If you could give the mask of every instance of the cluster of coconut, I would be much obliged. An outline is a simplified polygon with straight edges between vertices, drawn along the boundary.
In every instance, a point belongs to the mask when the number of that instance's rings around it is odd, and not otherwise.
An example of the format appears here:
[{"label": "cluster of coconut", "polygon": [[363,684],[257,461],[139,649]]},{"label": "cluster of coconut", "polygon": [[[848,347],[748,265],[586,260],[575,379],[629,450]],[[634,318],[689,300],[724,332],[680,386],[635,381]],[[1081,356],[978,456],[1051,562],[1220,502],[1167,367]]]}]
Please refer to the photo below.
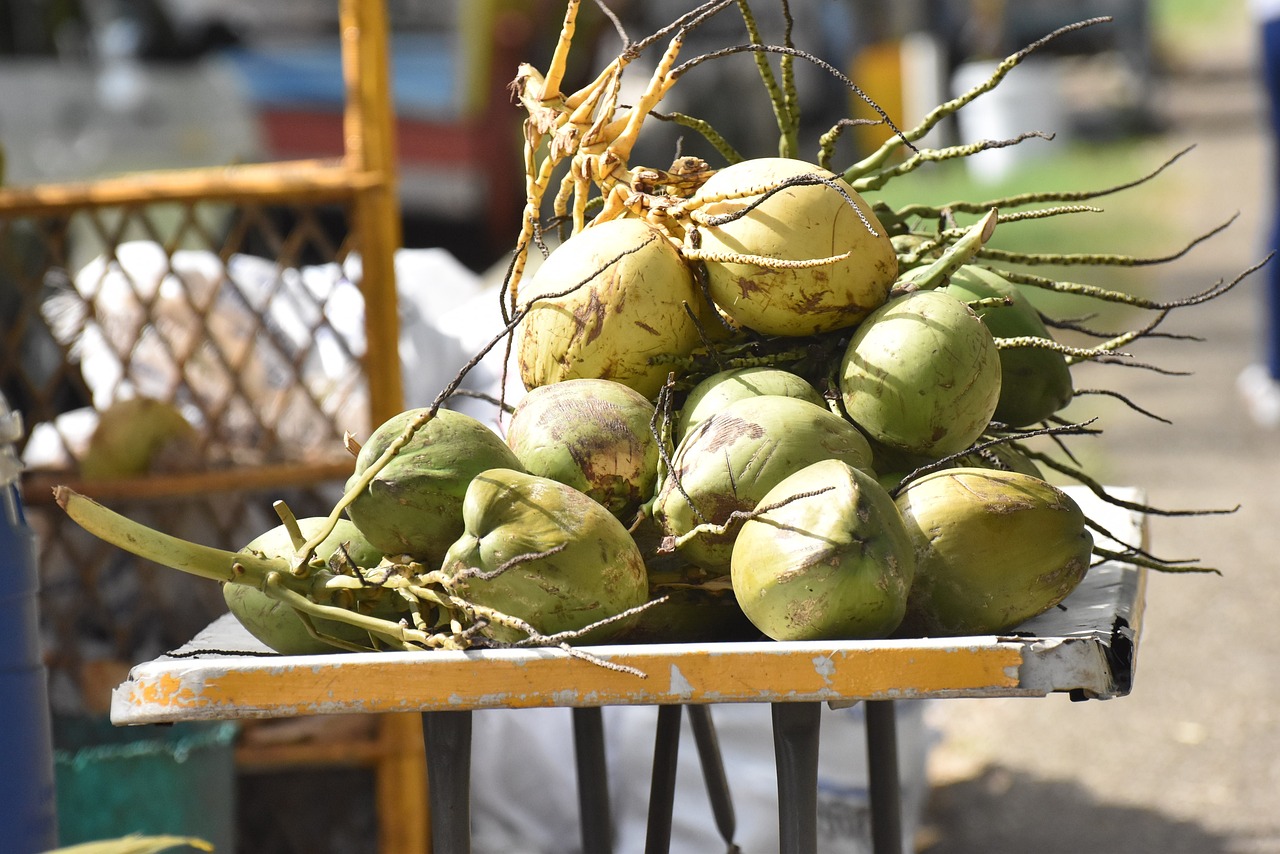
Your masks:
[{"label": "cluster of coconut", "polygon": [[[513,415],[507,439],[528,472],[580,488],[638,531],[657,528],[641,557],[662,569],[654,587],[711,589],[727,581],[737,604],[756,629],[774,639],[880,638],[894,633],[954,635],[1005,631],[1060,602],[1085,575],[1093,544],[1083,513],[1068,496],[1042,479],[1034,463],[1007,449],[964,456],[992,426],[1018,427],[1046,420],[1071,399],[1071,377],[1063,353],[1049,347],[997,347],[996,336],[1051,341],[1051,335],[1019,289],[989,270],[964,264],[922,287],[926,263],[900,274],[895,245],[864,199],[837,176],[801,161],[766,158],[725,167],[698,190],[678,247],[665,230],[639,219],[619,218],[584,229],[553,252],[520,294],[527,311],[517,334],[521,373],[531,391]],[[748,339],[754,344],[742,366],[705,373],[706,352],[730,353]],[[904,476],[945,458],[947,467],[902,483]],[[759,257],[796,262],[760,266]]]},{"label": "cluster of coconut", "polygon": [[[555,56],[546,74],[523,64],[512,89],[525,108],[526,211],[504,289],[504,311],[514,348],[526,393],[496,429],[438,404],[402,413],[378,427],[363,445],[342,498],[326,518],[296,520],[281,507],[282,525],[235,554],[199,547],[144,529],[61,487],[57,499],[78,523],[109,542],[166,565],[223,582],[231,610],[251,632],[280,652],[561,644],[618,641],[816,640],[1004,633],[1061,602],[1081,582],[1094,558],[1119,556],[1160,569],[1181,569],[1122,543],[1123,553],[1093,543],[1091,523],[1067,493],[1045,480],[1040,465],[1087,483],[1087,475],[1025,445],[1033,435],[1084,431],[1060,416],[1074,394],[1070,365],[1116,355],[1117,348],[1150,333],[1170,310],[1216,298],[1247,276],[1165,304],[1005,269],[1055,259],[1090,265],[1156,263],[1122,256],[1017,255],[984,247],[998,223],[1094,210],[1076,203],[1146,181],[1096,191],[1023,194],[980,203],[892,208],[862,197],[925,163],[959,158],[1021,139],[920,150],[911,142],[991,88],[1038,46],[1100,18],[1062,28],[1002,61],[987,81],[932,111],[915,129],[895,133],[880,149],[837,175],[827,169],[842,122],[822,137],[817,165],[790,157],[743,159],[708,128],[693,123],[729,164],[717,170],[695,157],[679,157],[668,171],[626,166],[641,125],[683,73],[701,62],[751,49],[779,120],[780,152],[793,154],[799,120],[789,59],[804,52],[760,42],[747,4],[738,4],[753,43],[675,64],[685,33],[732,3],[706,4],[624,51],[579,93],[560,91],[579,4],[569,2]],[[1043,286],[1159,312],[1152,324],[1085,349],[1061,346],[1022,290]],[[644,46],[673,33],[657,72],[633,106],[618,104],[621,73]],[[525,280],[528,253],[544,246],[554,222],[571,232]],[[763,56],[782,53],[780,87]],[[1087,338],[1107,336],[1056,319]],[[966,228],[955,215],[981,217]]]},{"label": "cluster of coconut", "polygon": [[[1084,578],[1093,548],[1085,517],[1069,496],[1042,479],[1034,463],[1005,448],[967,454],[993,423],[1016,426],[1045,420],[1071,398],[1071,378],[1062,354],[1047,348],[998,348],[995,335],[1050,339],[1039,317],[1014,286],[984,268],[961,266],[928,288],[899,273],[895,246],[862,197],[832,174],[800,161],[766,159],[723,169],[699,191],[724,196],[728,187],[777,185],[781,177],[822,176],[752,196],[738,193],[699,210],[697,259],[662,229],[641,218],[622,217],[585,228],[554,250],[522,292],[516,350],[527,391],[500,434],[467,415],[441,409],[406,433],[423,411],[406,412],[382,425],[361,448],[353,482],[401,442],[346,510],[372,558],[426,567],[460,579],[450,589],[461,598],[528,622],[545,636],[573,632],[655,600],[643,613],[589,633],[588,640],[842,639],[1000,633],[1057,604]],[[482,630],[497,642],[520,639],[509,625]],[[797,265],[758,266],[747,255],[797,259]],[[698,264],[705,266],[708,291],[696,284]],[[736,358],[745,366],[708,368]],[[734,248],[716,262],[716,245]]]}]

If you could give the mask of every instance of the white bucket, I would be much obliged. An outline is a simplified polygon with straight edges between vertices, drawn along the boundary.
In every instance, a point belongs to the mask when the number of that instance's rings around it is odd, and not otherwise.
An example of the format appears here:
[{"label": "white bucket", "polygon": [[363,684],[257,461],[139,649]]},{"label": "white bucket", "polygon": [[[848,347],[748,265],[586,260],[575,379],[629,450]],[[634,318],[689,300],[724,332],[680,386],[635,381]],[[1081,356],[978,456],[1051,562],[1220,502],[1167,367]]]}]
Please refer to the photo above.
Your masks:
[{"label": "white bucket", "polygon": [[[959,110],[956,116],[961,144],[989,140],[1007,140],[1035,130],[1053,136],[1060,142],[1066,127],[1060,64],[1047,60],[1027,60],[1017,66],[992,90],[983,94]],[[1016,144],[981,152],[965,159],[969,172],[975,179],[989,183],[1003,179],[1017,168],[1046,156],[1052,151],[1049,140],[1030,138]],[[959,96],[987,80],[996,68],[996,61],[975,61],[958,65],[952,76],[952,96]]]}]

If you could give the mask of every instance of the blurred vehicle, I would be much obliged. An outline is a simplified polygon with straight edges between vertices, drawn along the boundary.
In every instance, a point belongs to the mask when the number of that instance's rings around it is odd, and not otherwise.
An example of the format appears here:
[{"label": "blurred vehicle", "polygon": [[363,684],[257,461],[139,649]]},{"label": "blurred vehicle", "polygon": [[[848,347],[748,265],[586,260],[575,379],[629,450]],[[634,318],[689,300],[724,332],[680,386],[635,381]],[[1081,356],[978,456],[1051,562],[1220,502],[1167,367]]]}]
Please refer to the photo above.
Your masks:
[{"label": "blurred vehicle", "polygon": [[[345,101],[337,0],[39,0],[0,0],[0,143],[7,151],[9,185],[76,180],[136,170],[341,156],[344,152],[343,111]],[[524,180],[520,150],[520,113],[505,90],[521,61],[537,60],[537,41],[558,32],[559,18],[547,0],[402,0],[386,4],[391,26],[390,84],[395,114],[400,197],[406,220],[406,245],[434,245],[448,231],[460,232],[462,254],[484,245],[490,256],[510,249],[518,232]]]},{"label": "blurred vehicle", "polygon": [[[507,88],[520,62],[534,60],[537,40],[558,31],[560,17],[548,0],[403,0],[386,4],[390,31],[389,81],[394,112],[400,202],[405,215],[405,245],[439,245],[450,230],[464,227],[461,243],[449,246],[463,256],[483,245],[493,257],[512,248],[519,229],[524,183],[520,144],[521,113],[511,102]],[[201,17],[237,34],[237,42],[218,52],[238,77],[261,134],[266,158],[274,160],[338,157],[344,153],[343,107],[346,102],[337,0],[289,0],[267,4],[237,0],[169,0],[190,18]]]},{"label": "blurred vehicle", "polygon": [[140,170],[222,164],[258,158],[263,151],[254,117],[234,70],[214,52],[233,38],[230,33],[214,25],[182,29],[155,0],[0,0],[0,144],[5,150],[7,186],[82,180]]}]

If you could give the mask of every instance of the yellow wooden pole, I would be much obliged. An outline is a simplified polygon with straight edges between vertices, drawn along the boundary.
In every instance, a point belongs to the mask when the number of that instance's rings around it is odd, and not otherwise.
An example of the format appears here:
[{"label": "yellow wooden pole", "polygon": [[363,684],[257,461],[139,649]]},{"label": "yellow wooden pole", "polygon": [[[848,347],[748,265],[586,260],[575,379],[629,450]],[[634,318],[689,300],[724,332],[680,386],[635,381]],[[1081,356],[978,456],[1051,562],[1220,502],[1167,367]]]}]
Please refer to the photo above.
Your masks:
[{"label": "yellow wooden pole", "polygon": [[[365,357],[372,427],[403,409],[402,379],[398,345],[400,335],[394,261],[402,240],[396,179],[395,122],[389,77],[388,21],[383,0],[341,0],[340,21],[346,100],[344,123],[346,169],[354,177],[374,177],[356,187],[353,218],[360,240],[367,348]],[[386,852],[427,852],[430,848],[426,768],[420,714],[384,715],[380,723],[381,756],[376,773],[380,851]]]},{"label": "yellow wooden pole", "polygon": [[398,347],[399,335],[394,264],[395,252],[402,242],[397,185],[394,115],[389,78],[388,22],[383,0],[341,0],[340,19],[346,98],[344,125],[346,166],[351,175],[374,178],[357,186],[353,216],[358,235],[363,269],[362,288],[365,299],[367,344],[366,361],[370,391],[372,421],[374,426],[402,410],[402,385]]}]

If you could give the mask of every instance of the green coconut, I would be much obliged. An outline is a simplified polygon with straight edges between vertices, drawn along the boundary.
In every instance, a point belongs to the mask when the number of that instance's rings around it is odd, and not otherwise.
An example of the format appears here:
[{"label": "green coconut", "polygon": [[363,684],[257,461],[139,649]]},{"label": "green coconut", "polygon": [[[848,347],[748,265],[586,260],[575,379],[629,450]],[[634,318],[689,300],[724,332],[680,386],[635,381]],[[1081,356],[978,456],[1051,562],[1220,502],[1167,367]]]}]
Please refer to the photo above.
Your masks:
[{"label": "green coconut", "polygon": [[506,434],[507,443],[528,473],[560,481],[587,494],[621,519],[633,517],[641,504],[653,496],[659,459],[658,443],[653,433],[654,405],[637,391],[619,383],[598,379],[575,379],[535,388],[522,398],[512,414]]},{"label": "green coconut", "polygon": [[966,304],[950,294],[926,290],[901,295],[874,312],[854,331],[840,365],[840,386],[847,415],[876,441],[909,454],[938,458],[962,451],[974,443],[989,425],[1000,396],[1001,372],[999,353],[990,331]]},{"label": "green coconut", "polygon": [[699,529],[704,522],[719,525],[729,522],[732,513],[752,511],[767,492],[786,476],[821,459],[840,459],[857,468],[871,469],[871,449],[866,439],[854,425],[824,407],[792,397],[768,395],[738,400],[696,426],[678,445],[672,460],[672,469],[660,487],[653,509],[656,521],[687,558],[713,574],[728,574],[736,526],[721,533]]},{"label": "green coconut", "polygon": [[698,584],[679,582],[650,584],[650,600],[662,600],[639,613],[624,634],[618,638],[619,642],[661,644],[719,643],[758,640],[761,632],[745,617],[727,578]]},{"label": "green coconut", "polygon": [[728,369],[712,374],[701,381],[691,389],[677,417],[674,433],[677,442],[699,423],[737,400],[764,395],[778,395],[798,398],[820,406],[826,406],[824,398],[807,380],[786,370],[765,366]]},{"label": "green coconut", "polygon": [[745,641],[759,638],[759,632],[741,611],[727,575],[714,576],[690,561],[680,551],[666,551],[661,548],[663,534],[650,516],[639,520],[631,532],[645,562],[650,601],[662,599],[639,613],[619,641],[629,643],[683,643]]},{"label": "green coconut", "polygon": [[882,638],[893,632],[902,620],[915,571],[914,548],[894,501],[872,476],[838,459],[817,462],[785,478],[766,494],[761,504],[778,506],[744,523],[732,550],[732,585],[743,612],[764,634],[776,640],[829,640]]},{"label": "green coconut", "polygon": [[102,411],[79,464],[80,476],[87,481],[94,481],[143,476],[157,471],[188,468],[198,449],[198,433],[172,403],[144,397],[118,400]]},{"label": "green coconut", "polygon": [[[466,600],[527,622],[544,635],[580,630],[595,622],[618,615],[647,601],[648,587],[644,562],[636,544],[621,522],[595,500],[560,482],[509,469],[492,469],[477,475],[467,490],[463,510],[465,530],[447,551],[441,570],[452,577],[469,568],[491,573],[513,561],[518,561],[493,578],[458,578],[454,591]],[[515,629],[492,622],[482,633],[500,642],[517,642],[527,636]],[[626,620],[596,629],[578,643],[604,641],[625,631]]]},{"label": "green coconut", "polygon": [[[348,507],[348,515],[371,544],[387,555],[406,555],[431,567],[437,567],[446,550],[463,532],[462,507],[467,488],[475,474],[496,467],[522,469],[522,464],[500,436],[478,420],[457,411],[441,409],[421,427]],[[348,488],[401,436],[409,422],[427,410],[412,409],[392,417],[377,428],[360,450]]]},{"label": "green coconut", "polygon": [[917,570],[901,632],[908,636],[984,635],[1006,632],[1063,601],[1086,575],[1094,543],[1083,512],[1069,494],[1038,478],[1017,472],[966,468],[936,472],[909,483],[895,499],[914,547]]},{"label": "green coconut", "polygon": [[633,388],[649,399],[654,398],[671,371],[673,359],[691,354],[702,340],[690,310],[708,318],[707,329],[718,323],[695,285],[691,270],[667,237],[641,219],[625,218],[607,221],[584,229],[557,247],[519,291],[519,305],[529,310],[517,329],[516,349],[522,381],[528,389],[576,378],[610,379]]},{"label": "green coconut", "polygon": [[[1005,347],[1000,349],[1001,391],[993,418],[1011,427],[1020,427],[1043,421],[1067,405],[1073,397],[1073,385],[1069,366],[1063,353],[1044,347]],[[975,311],[996,338],[1035,338],[1053,340],[1038,311],[1019,288],[993,271],[973,266],[964,266],[955,272],[942,290],[966,302],[995,298],[1005,299],[1008,304],[980,307]]]},{"label": "green coconut", "polygon": [[[343,649],[312,635],[294,609],[249,584],[225,583],[222,594],[230,611],[250,634],[278,653],[289,655],[329,653]],[[338,520],[332,531],[317,547],[314,560],[324,563],[341,550],[353,566],[364,568],[377,566],[383,555],[367,541],[350,520]],[[287,527],[280,525],[254,539],[241,550],[270,557],[293,558],[295,549]],[[349,624],[316,618],[314,625],[318,633],[354,644],[370,645],[369,633]],[[375,608],[367,604],[347,603],[357,611],[394,620],[399,616],[393,613],[394,601],[385,596],[384,601]],[[298,525],[304,537],[312,537],[328,520],[317,517],[298,519]]]},{"label": "green coconut", "polygon": [[[697,238],[686,237],[686,252],[705,259],[709,288],[713,301],[737,323],[767,335],[802,336],[850,327],[884,302],[897,274],[897,257],[887,233],[865,200],[840,178],[816,165],[788,158],[762,158],[743,161],[718,170],[694,195],[694,202],[705,202],[693,212]],[[848,254],[845,258],[817,266],[773,268],[729,258],[734,255],[755,255],[783,261],[806,262]],[[765,197],[765,191],[802,175],[819,175],[831,182],[788,187]],[[715,218],[747,211],[730,221]]]}]

